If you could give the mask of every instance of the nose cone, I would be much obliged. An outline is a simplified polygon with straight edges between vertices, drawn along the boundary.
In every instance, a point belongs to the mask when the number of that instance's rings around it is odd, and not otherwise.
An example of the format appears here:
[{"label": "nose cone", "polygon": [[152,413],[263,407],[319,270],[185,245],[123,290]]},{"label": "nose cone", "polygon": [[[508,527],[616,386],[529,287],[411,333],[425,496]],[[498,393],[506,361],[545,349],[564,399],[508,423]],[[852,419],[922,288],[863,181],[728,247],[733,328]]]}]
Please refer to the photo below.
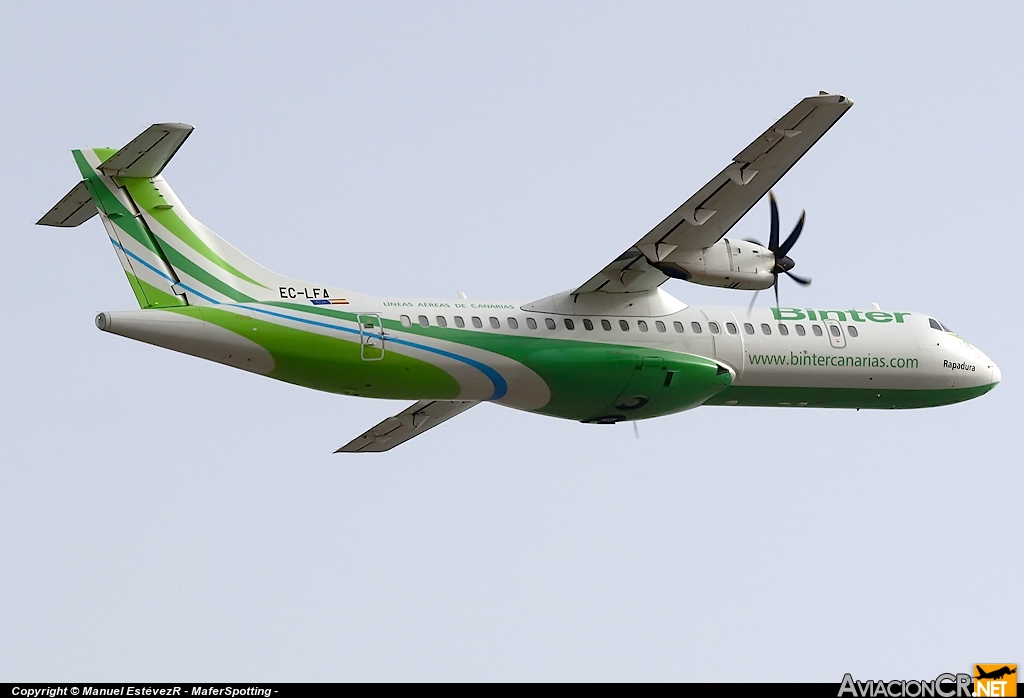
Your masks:
[{"label": "nose cone", "polygon": [[956,337],[958,346],[949,348],[954,350],[959,361],[953,361],[949,364],[951,368],[951,375],[955,386],[985,388],[986,392],[1001,381],[1001,372],[993,360],[979,349],[961,337],[952,335]]},{"label": "nose cone", "polygon": [[986,381],[983,385],[994,386],[1001,381],[1001,371],[994,361],[989,357],[976,348],[968,345],[970,350],[973,350],[973,361],[978,364],[978,381]]}]

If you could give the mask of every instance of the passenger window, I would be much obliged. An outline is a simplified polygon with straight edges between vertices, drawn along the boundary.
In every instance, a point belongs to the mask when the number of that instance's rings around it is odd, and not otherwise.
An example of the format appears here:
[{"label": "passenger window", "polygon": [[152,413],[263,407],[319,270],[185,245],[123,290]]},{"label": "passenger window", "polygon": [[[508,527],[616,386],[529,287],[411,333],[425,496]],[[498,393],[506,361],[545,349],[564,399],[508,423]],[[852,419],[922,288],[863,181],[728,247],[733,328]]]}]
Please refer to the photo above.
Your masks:
[{"label": "passenger window", "polygon": [[823,334],[821,327],[817,325],[812,325],[813,334],[816,336],[822,336]]},{"label": "passenger window", "polygon": [[655,324],[657,331],[662,333],[666,332],[666,327],[663,321],[656,321]]},{"label": "passenger window", "polygon": [[427,317],[421,314],[418,318],[418,323],[420,326],[425,328],[429,326],[429,321]]},{"label": "passenger window", "polygon": [[460,316],[454,316],[454,320],[456,328],[465,328],[465,323],[464,319]]},{"label": "passenger window", "polygon": [[556,329],[556,325],[555,321],[551,318],[545,318],[545,323],[546,327],[550,330],[552,330]]},{"label": "passenger window", "polygon": [[841,332],[838,326],[834,325],[829,325],[829,331],[833,337],[841,337]]},{"label": "passenger window", "polygon": [[684,328],[682,323],[677,321],[673,322],[673,326],[676,332],[678,333],[682,333],[684,332]]},{"label": "passenger window", "polygon": [[720,334],[720,327],[717,322],[709,322],[709,328],[712,334]]},{"label": "passenger window", "polygon": [[412,324],[410,316],[406,315],[401,315],[400,318],[401,325],[404,327],[411,327]]},{"label": "passenger window", "polygon": [[476,328],[482,328],[482,321],[480,317],[474,316],[471,319],[473,327]]},{"label": "passenger window", "polygon": [[510,317],[507,319],[510,329],[517,330],[519,326],[516,318]]},{"label": "passenger window", "polygon": [[567,318],[564,320],[564,324],[567,330],[574,330],[574,324],[573,320]]},{"label": "passenger window", "polygon": [[646,321],[641,320],[637,322],[638,329],[642,332],[646,332],[648,331],[648,327]]},{"label": "passenger window", "polygon": [[931,328],[936,330],[943,331],[942,325],[936,320],[932,318],[929,318],[929,324]]},{"label": "passenger window", "polygon": [[738,334],[738,330],[737,325],[729,321],[726,325],[727,332],[732,335]]},{"label": "passenger window", "polygon": [[489,323],[491,327],[491,328],[498,329],[500,328],[500,324],[499,320],[495,317],[490,317],[489,319]]},{"label": "passenger window", "polygon": [[770,326],[766,323],[762,323],[761,326],[762,333],[765,335],[771,335],[771,330]]},{"label": "passenger window", "polygon": [[624,331],[629,331],[629,325],[627,321],[623,320],[619,320],[619,325],[621,330]]},{"label": "passenger window", "polygon": [[753,335],[754,333],[754,328],[752,324],[750,323],[744,323],[744,329],[745,333],[749,335]]},{"label": "passenger window", "polygon": [[801,336],[805,336],[806,334],[806,330],[803,325],[799,324],[798,323],[795,327],[797,335]]},{"label": "passenger window", "polygon": [[602,318],[601,323],[602,328],[606,331],[610,331],[612,328],[610,321],[603,319]]},{"label": "passenger window", "polygon": [[437,316],[436,319],[437,325],[442,328],[447,327],[447,323],[446,319],[442,316]]},{"label": "passenger window", "polygon": [[588,319],[584,319],[583,322],[584,328],[589,331],[592,331],[594,328],[592,321]]},{"label": "passenger window", "polygon": [[693,321],[695,322],[691,322],[691,325],[693,332],[698,334],[702,333],[702,328],[699,322]]},{"label": "passenger window", "polygon": [[528,317],[526,321],[529,329],[533,330],[537,329],[537,323],[535,319],[531,317]]},{"label": "passenger window", "polygon": [[852,326],[848,326],[848,331],[850,336],[855,338],[859,336],[859,332],[858,332],[857,328],[851,325]]},{"label": "passenger window", "polygon": [[787,326],[781,323],[779,323],[778,328],[781,336],[788,336],[789,332],[789,330]]}]

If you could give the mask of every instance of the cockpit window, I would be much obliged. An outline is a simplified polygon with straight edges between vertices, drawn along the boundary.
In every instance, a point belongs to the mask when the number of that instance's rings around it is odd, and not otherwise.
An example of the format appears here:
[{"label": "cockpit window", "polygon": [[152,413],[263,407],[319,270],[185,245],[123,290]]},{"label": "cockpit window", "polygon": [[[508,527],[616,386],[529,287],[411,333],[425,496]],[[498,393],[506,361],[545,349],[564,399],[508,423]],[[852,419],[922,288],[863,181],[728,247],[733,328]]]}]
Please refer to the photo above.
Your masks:
[{"label": "cockpit window", "polygon": [[929,324],[931,328],[937,330],[942,331],[946,331],[940,322],[933,318],[929,318]]}]

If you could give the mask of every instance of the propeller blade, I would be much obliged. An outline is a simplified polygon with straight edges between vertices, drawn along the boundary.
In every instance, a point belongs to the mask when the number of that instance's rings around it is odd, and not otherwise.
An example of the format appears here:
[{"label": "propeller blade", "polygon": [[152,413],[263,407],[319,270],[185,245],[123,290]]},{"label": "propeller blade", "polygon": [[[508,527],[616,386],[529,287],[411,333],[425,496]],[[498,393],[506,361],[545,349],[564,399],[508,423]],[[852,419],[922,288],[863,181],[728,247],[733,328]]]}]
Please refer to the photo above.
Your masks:
[{"label": "propeller blade", "polygon": [[797,283],[803,286],[807,286],[811,285],[812,281],[810,278],[806,278],[796,275],[791,272],[787,271],[786,274],[793,280]]},{"label": "propeller blade", "polygon": [[803,211],[798,222],[791,233],[775,254],[777,258],[782,258],[786,257],[800,236],[805,222],[806,211]]},{"label": "propeller blade", "polygon": [[748,308],[747,314],[748,318],[751,313],[758,296],[761,290],[757,290],[754,295],[750,304]]},{"label": "propeller blade", "polygon": [[775,253],[779,245],[779,213],[777,203],[773,193],[770,190],[769,195],[770,199],[771,221],[770,235],[768,249]]},{"label": "propeller blade", "polygon": [[775,296],[776,304],[776,308],[780,307],[779,306],[778,283],[778,274],[776,274],[775,279],[773,285]]}]

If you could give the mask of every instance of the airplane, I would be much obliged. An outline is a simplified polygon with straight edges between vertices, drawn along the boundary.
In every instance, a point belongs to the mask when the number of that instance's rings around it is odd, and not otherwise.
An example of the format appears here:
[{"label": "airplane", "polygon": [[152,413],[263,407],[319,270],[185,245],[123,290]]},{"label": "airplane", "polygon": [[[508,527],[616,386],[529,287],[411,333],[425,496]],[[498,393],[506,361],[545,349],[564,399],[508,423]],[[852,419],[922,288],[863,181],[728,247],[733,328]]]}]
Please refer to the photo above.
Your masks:
[{"label": "airplane", "polygon": [[[154,124],[121,149],[99,148],[72,151],[82,179],[38,224],[71,228],[99,215],[141,309],[99,313],[94,320],[100,330],[309,388],[350,396],[416,401],[411,406],[377,424],[335,452],[384,452],[483,402],[591,424],[609,424],[653,418],[703,406],[770,406],[867,409],[923,408],[961,402],[987,393],[1002,379],[993,360],[929,314],[883,310],[779,307],[778,281],[784,275],[803,285],[811,281],[794,274],[791,252],[803,229],[803,217],[786,239],[780,241],[778,209],[772,196],[769,245],[724,236],[853,105],[846,96],[824,92],[805,98],[732,159],[722,171],[651,230],[581,285],[536,301],[418,298],[367,295],[330,285],[288,278],[262,267],[193,217],[160,174],[194,128],[182,123]],[[671,278],[708,286],[755,291],[775,289],[774,307],[701,307],[684,303],[661,288]]]},{"label": "airplane", "polygon": [[1016,668],[1011,669],[1009,666],[1005,665],[988,673],[981,668],[981,665],[976,665],[977,675],[973,678],[984,679],[990,679],[997,680],[1009,675],[1016,673]]}]

